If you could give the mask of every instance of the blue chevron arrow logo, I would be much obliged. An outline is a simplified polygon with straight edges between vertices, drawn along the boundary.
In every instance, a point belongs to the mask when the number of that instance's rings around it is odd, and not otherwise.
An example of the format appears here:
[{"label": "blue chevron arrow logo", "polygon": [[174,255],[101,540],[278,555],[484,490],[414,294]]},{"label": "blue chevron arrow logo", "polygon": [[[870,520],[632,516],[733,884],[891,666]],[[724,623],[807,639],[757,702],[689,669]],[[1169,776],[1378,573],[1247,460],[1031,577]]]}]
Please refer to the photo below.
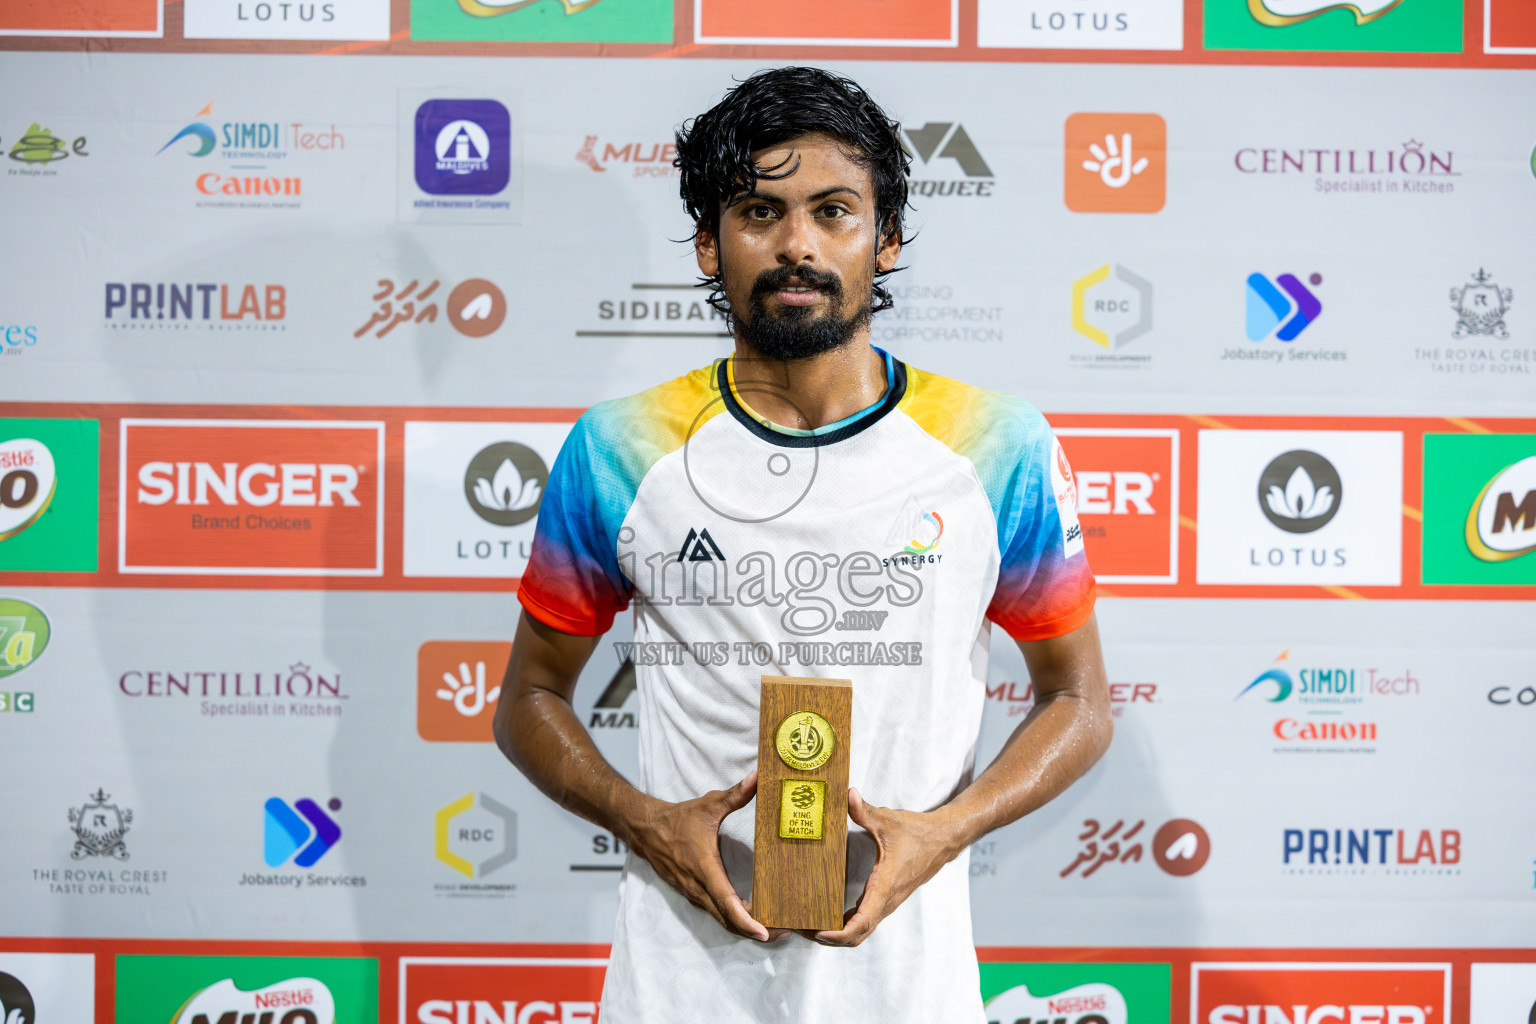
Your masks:
[{"label": "blue chevron arrow logo", "polygon": [[[340,840],[342,833],[336,822],[311,799],[301,798],[291,805],[273,796],[265,802],[264,861],[270,867],[278,867],[292,859],[295,866],[305,868],[313,866]],[[339,810],[342,802],[333,798],[328,805],[332,812]]]}]

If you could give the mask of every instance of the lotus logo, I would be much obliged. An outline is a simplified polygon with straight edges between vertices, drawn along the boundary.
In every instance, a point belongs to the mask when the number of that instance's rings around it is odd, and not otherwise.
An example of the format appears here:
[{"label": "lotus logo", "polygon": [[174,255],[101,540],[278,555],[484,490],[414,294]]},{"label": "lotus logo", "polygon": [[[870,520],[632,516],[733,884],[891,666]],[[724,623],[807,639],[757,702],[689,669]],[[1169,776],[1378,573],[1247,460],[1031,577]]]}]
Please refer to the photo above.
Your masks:
[{"label": "lotus logo", "polygon": [[1342,501],[1342,483],[1334,466],[1319,454],[1305,450],[1292,450],[1273,459],[1261,474],[1258,491],[1261,509],[1270,522],[1289,533],[1309,533],[1320,529],[1333,519]]},{"label": "lotus logo", "polygon": [[1506,467],[1491,479],[1472,504],[1465,526],[1465,537],[1468,548],[1475,557],[1486,562],[1502,562],[1536,551],[1536,456],[1530,456]]},{"label": "lotus logo", "polygon": [[484,520],[499,526],[514,526],[527,522],[536,516],[550,473],[538,454],[526,446],[515,442],[498,442],[483,449],[472,459],[466,471],[464,484],[466,497],[472,509]]}]

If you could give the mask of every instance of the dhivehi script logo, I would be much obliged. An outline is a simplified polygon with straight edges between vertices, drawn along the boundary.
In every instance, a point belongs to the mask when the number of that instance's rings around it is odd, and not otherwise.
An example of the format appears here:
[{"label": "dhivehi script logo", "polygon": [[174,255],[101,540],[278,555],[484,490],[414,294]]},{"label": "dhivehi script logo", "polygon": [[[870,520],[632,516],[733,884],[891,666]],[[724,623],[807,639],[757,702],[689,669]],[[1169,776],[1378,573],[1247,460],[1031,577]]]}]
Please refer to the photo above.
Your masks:
[{"label": "dhivehi script logo", "polygon": [[481,519],[499,526],[516,526],[536,517],[550,473],[541,457],[529,447],[515,442],[499,442],[485,447],[472,458],[467,468],[464,481],[465,495],[471,507]]},{"label": "dhivehi script logo", "polygon": [[47,509],[55,494],[57,475],[53,454],[38,440],[23,438],[0,442],[0,541],[16,535],[37,521]]},{"label": "dhivehi script logo", "polygon": [[1037,1021],[1065,1022],[1069,1024],[1128,1024],[1128,1013],[1125,999],[1120,991],[1109,983],[1095,982],[1073,987],[1055,995],[1037,996],[1030,993],[1027,985],[1020,985],[1002,992],[986,1004],[986,1018],[989,1024],[1027,1024]]},{"label": "dhivehi script logo", "polygon": [[1466,522],[1465,535],[1468,548],[1475,557],[1486,562],[1508,561],[1536,550],[1536,456],[1530,456],[1506,467],[1492,478],[1473,503]]},{"label": "dhivehi script logo", "polygon": [[1278,456],[1267,465],[1261,475],[1258,489],[1261,509],[1272,524],[1290,533],[1311,533],[1325,526],[1336,515],[1342,500],[1342,482],[1333,464],[1317,453],[1304,450],[1293,450]]},{"label": "dhivehi script logo", "polygon": [[335,1000],[325,984],[313,978],[301,977],[278,982],[252,991],[243,991],[230,979],[223,980],[198,992],[176,1012],[170,1024],[193,1024],[198,1021],[259,1020],[266,1024],[335,1024]]},{"label": "dhivehi script logo", "polygon": [[1399,5],[1403,0],[1363,0],[1341,3],[1336,0],[1248,0],[1249,10],[1253,17],[1262,24],[1273,27],[1282,27],[1303,22],[1335,10],[1345,10],[1353,13],[1356,25],[1363,25],[1381,18]]}]

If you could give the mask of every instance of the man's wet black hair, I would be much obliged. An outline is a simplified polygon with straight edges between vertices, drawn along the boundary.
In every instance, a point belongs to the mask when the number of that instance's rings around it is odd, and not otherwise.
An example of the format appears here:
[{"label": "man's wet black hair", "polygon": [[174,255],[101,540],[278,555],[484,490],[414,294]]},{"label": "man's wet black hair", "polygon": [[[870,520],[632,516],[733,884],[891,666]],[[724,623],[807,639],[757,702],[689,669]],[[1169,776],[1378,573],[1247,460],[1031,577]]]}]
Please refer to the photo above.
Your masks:
[{"label": "man's wet black hair", "polygon": [[[721,207],[738,203],[752,193],[759,180],[785,179],[798,168],[799,159],[760,171],[752,162],[751,153],[811,133],[825,134],[841,143],[850,157],[871,171],[879,232],[875,249],[893,236],[905,246],[904,213],[907,204],[910,158],[903,147],[898,124],[854,81],[818,68],[790,67],[759,71],[732,88],[716,106],[683,125],[676,133],[676,166],[681,170],[680,191],[686,210],[698,226],[718,238]],[[892,307],[893,300],[881,281],[889,272],[877,269],[871,300],[872,313]],[[728,317],[730,312],[719,273],[701,282],[710,287],[709,304]]]}]

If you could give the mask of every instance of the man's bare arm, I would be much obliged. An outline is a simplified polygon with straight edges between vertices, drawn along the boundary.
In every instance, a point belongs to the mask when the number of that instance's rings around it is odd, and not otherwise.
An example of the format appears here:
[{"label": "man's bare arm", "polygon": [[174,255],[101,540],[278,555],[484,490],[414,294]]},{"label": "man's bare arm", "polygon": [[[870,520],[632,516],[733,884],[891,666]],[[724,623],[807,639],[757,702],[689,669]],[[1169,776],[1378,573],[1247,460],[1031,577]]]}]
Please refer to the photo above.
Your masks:
[{"label": "man's bare arm", "polygon": [[914,891],[979,838],[1047,804],[1091,768],[1109,744],[1112,733],[1111,707],[1095,617],[1083,626],[1059,639],[1020,643],[1034,688],[1035,706],[987,769],[948,804],[927,813],[871,806],[854,790],[850,790],[849,816],[875,838],[879,855],[859,904],[839,931],[817,933],[816,940],[831,945],[858,945]]},{"label": "man's bare arm", "polygon": [[580,673],[600,638],[570,635],[548,627],[524,613],[520,619],[494,718],[494,735],[501,750],[539,789],[566,809],[610,831],[651,864],[664,880],[734,933],[761,940],[770,939],[770,932],[750,917],[749,909],[731,887],[718,852],[719,822],[748,803],[756,790],[755,772],[729,790],[709,792],[696,799],[674,804],[644,794],[619,774],[602,755],[570,704]]}]

